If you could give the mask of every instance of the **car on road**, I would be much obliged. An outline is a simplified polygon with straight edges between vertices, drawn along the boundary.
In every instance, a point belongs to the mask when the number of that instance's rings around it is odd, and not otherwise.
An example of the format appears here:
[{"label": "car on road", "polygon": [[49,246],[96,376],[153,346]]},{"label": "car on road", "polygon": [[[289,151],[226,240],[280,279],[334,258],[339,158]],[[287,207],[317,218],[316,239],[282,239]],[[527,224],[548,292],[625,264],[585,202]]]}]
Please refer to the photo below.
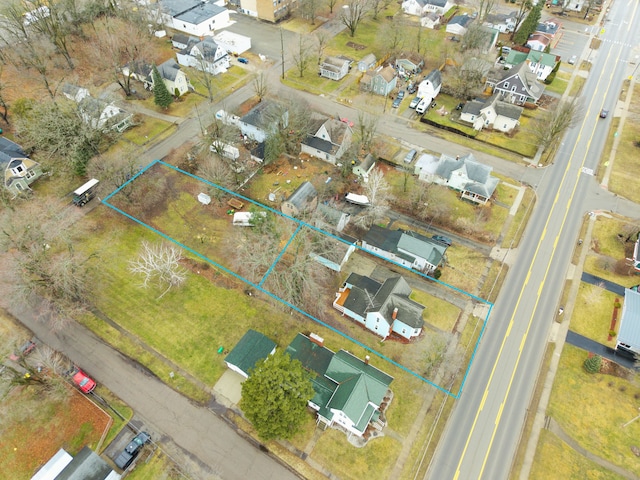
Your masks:
[{"label": "car on road", "polygon": [[248,64],[249,62],[249,60],[247,58],[243,57],[238,57],[237,61],[240,63],[244,64]]},{"label": "car on road", "polygon": [[134,459],[138,456],[144,445],[150,441],[151,437],[147,432],[139,432],[118,456],[114,462],[120,469],[125,470],[130,466]]},{"label": "car on road", "polygon": [[575,64],[577,60],[577,56],[575,55],[574,55],[568,60],[568,64],[573,65]]},{"label": "car on road", "polygon": [[73,382],[82,392],[86,394],[90,393],[94,390],[96,386],[96,382],[92,379],[80,369],[76,367],[72,370],[71,377]]},{"label": "car on road", "polygon": [[414,149],[413,149],[409,151],[404,158],[404,162],[409,163],[413,160],[417,153],[418,152]]},{"label": "car on road", "polygon": [[420,102],[421,100],[422,99],[416,96],[410,103],[408,108],[415,109]]},{"label": "car on road", "polygon": [[448,246],[449,248],[452,244],[452,240],[448,237],[441,235],[434,235],[433,234],[432,239],[440,243],[442,243]]},{"label": "car on road", "polygon": [[608,114],[609,114],[609,110],[605,109],[602,109],[600,112],[600,118],[607,118]]}]

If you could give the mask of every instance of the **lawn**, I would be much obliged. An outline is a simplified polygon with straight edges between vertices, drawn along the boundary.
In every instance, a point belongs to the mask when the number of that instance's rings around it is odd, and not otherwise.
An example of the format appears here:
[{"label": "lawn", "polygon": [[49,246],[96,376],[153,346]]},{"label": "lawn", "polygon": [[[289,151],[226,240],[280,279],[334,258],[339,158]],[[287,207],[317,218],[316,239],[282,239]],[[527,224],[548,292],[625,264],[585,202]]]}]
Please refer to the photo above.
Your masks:
[{"label": "lawn", "polygon": [[[587,352],[566,343],[563,350],[555,380],[547,413],[585,449],[635,474],[640,476],[640,464],[631,450],[640,436],[640,422],[635,422],[622,429],[624,424],[638,415],[638,401],[640,390],[637,383],[612,375],[586,373],[582,365],[587,356]],[[554,459],[546,457],[544,461],[551,465],[563,464],[564,456]]]},{"label": "lawn", "polygon": [[563,95],[568,86],[569,80],[571,77],[571,73],[560,71],[558,71],[555,78],[550,85],[545,85],[545,91],[555,93],[559,95]]},{"label": "lawn", "polygon": [[542,430],[540,436],[532,469],[529,476],[529,480],[545,480],[553,478],[560,478],[564,480],[581,480],[585,479],[596,480],[620,480],[624,478],[604,468],[575,451],[549,430]]},{"label": "lawn", "polygon": [[423,316],[425,322],[444,332],[451,332],[461,313],[461,309],[450,303],[438,298],[425,292],[417,290],[413,290],[410,298],[415,301],[426,307]]},{"label": "lawn", "polygon": [[[615,338],[611,341],[607,341],[614,305],[615,299],[619,297],[599,286],[588,284],[584,282],[580,284],[571,319],[571,330],[615,349]],[[621,311],[619,309],[616,330],[619,327]]]},{"label": "lawn", "polygon": [[518,246],[533,210],[536,200],[536,196],[534,192],[531,188],[526,188],[524,195],[515,215],[514,216],[508,230],[505,234],[502,240],[502,247],[509,248]]},{"label": "lawn", "polygon": [[337,81],[318,75],[316,63],[312,61],[312,65],[308,68],[303,77],[299,77],[299,71],[295,66],[287,71],[284,79],[282,83],[293,88],[316,94],[330,94],[341,88],[347,83],[353,81],[358,74],[353,71],[339,81]]},{"label": "lawn", "polygon": [[586,79],[580,76],[576,76],[573,80],[573,83],[571,84],[571,88],[569,92],[569,96],[573,97],[579,95],[583,86],[586,81]]},{"label": "lawn", "polygon": [[365,478],[375,480],[387,479],[402,446],[400,442],[387,436],[370,441],[366,448],[357,449],[349,444],[344,433],[333,430],[327,430],[318,441],[310,457],[324,465],[331,465],[331,470],[333,474],[342,479],[359,480]]},{"label": "lawn", "polygon": [[[609,190],[619,194],[632,201],[636,202],[640,202],[640,179],[634,175],[629,175],[629,172],[637,171],[640,166],[640,148],[634,143],[640,140],[638,133],[640,130],[640,96],[635,94],[639,88],[637,84],[634,84],[634,92],[622,132],[619,132],[619,142],[616,153],[615,161],[609,182]],[[609,160],[609,150],[605,150],[604,155],[605,160]]]},{"label": "lawn", "polygon": [[146,116],[143,116],[144,120],[141,124],[127,130],[122,136],[126,140],[140,146],[147,144],[152,141],[156,141],[163,134],[167,136],[173,132],[175,128],[175,125],[169,122],[155,118]]}]

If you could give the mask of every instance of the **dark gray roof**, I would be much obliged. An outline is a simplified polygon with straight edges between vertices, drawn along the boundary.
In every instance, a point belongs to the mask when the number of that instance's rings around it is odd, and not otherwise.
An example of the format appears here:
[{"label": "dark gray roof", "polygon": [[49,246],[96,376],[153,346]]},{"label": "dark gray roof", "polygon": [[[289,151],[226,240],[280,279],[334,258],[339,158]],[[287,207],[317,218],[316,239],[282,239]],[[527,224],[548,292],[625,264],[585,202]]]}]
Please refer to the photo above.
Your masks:
[{"label": "dark gray roof", "polygon": [[519,120],[523,110],[523,108],[516,105],[511,104],[507,102],[497,101],[495,105],[495,110],[497,114],[502,116],[516,120]]},{"label": "dark gray roof", "polygon": [[85,446],[62,471],[56,476],[56,480],[106,480],[113,472],[112,468],[98,455],[89,448]]},{"label": "dark gray roof", "polygon": [[263,101],[259,103],[245,115],[241,118],[241,122],[261,128],[267,121],[266,117],[268,113],[271,113],[279,107],[273,102],[269,101]]},{"label": "dark gray roof", "polygon": [[303,210],[308,202],[317,197],[317,192],[314,186],[309,181],[305,181],[295,190],[286,201],[296,206],[299,210]]},{"label": "dark gray roof", "polygon": [[436,69],[434,69],[425,77],[423,81],[429,81],[435,90],[436,89],[442,84],[442,79],[440,70]]},{"label": "dark gray roof", "polygon": [[137,61],[126,64],[129,69],[130,73],[134,73],[139,76],[143,78],[150,77],[152,69],[152,64],[142,61]]},{"label": "dark gray roof", "polygon": [[455,15],[448,23],[449,25],[456,24],[461,25],[459,26],[465,27],[473,20],[470,16],[466,15]]},{"label": "dark gray roof", "polygon": [[0,137],[0,166],[3,170],[13,159],[26,158],[28,157],[23,150],[21,146],[13,142],[5,137]]},{"label": "dark gray roof", "polygon": [[446,6],[447,0],[416,0],[418,4],[422,7],[423,7],[427,5],[432,5],[437,6],[442,8]]},{"label": "dark gray roof", "polygon": [[175,81],[178,71],[180,71],[180,67],[178,63],[172,58],[161,64],[157,66],[158,71],[162,79],[166,79],[171,81]]},{"label": "dark gray roof", "polygon": [[479,115],[481,109],[485,106],[485,102],[477,99],[467,102],[462,109],[462,113],[465,114]]},{"label": "dark gray roof", "polygon": [[321,151],[327,153],[331,154],[337,147],[332,144],[332,143],[328,141],[312,135],[307,135],[303,143],[311,147]]},{"label": "dark gray roof", "polygon": [[185,22],[197,25],[204,22],[227,9],[216,5],[212,3],[206,3],[200,0],[161,0],[163,9],[173,17]]},{"label": "dark gray roof", "polygon": [[186,34],[178,33],[177,33],[172,36],[172,42],[174,42],[182,44],[187,45],[190,40],[192,37]]},{"label": "dark gray roof", "polygon": [[200,52],[205,60],[212,62],[215,60],[215,55],[218,49],[218,45],[215,41],[212,36],[206,36],[201,40],[195,37],[190,37],[189,41],[186,48],[179,53],[186,55],[192,55],[193,48],[197,47],[199,52]]},{"label": "dark gray roof", "polygon": [[470,153],[465,156],[457,160],[443,154],[436,173],[443,178],[449,180],[453,172],[463,167],[466,167],[467,175],[470,181],[464,187],[465,190],[488,198],[492,195],[499,182],[499,179],[491,175],[492,167],[484,165],[476,161],[473,155]]}]

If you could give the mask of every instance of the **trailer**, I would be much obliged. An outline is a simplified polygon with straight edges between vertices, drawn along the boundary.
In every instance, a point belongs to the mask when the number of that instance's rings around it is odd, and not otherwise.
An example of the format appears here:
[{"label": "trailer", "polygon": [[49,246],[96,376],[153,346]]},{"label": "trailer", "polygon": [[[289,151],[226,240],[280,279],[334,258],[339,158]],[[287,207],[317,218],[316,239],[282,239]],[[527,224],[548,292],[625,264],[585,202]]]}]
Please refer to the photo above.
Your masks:
[{"label": "trailer", "polygon": [[93,198],[94,198],[97,192],[97,185],[99,184],[99,180],[95,179],[91,179],[73,192],[73,204],[79,207],[83,206],[87,203]]},{"label": "trailer", "polygon": [[350,203],[363,206],[369,206],[370,204],[368,197],[364,195],[361,195],[352,193],[348,193],[345,197],[345,200]]}]

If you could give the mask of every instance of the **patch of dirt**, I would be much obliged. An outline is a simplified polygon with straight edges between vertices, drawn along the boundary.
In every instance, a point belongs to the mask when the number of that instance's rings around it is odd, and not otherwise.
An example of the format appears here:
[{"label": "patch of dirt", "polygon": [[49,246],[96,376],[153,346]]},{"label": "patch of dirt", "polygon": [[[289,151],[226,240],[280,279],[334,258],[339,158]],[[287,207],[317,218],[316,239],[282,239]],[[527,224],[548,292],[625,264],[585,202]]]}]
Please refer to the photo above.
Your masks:
[{"label": "patch of dirt", "polygon": [[363,50],[367,47],[366,46],[352,42],[349,42],[345,45],[358,51]]},{"label": "patch of dirt", "polygon": [[632,379],[632,372],[616,363],[605,358],[602,358],[602,365],[599,373],[615,376],[625,379]]},{"label": "patch of dirt", "polygon": [[39,409],[32,415],[25,415],[21,421],[9,421],[4,430],[0,444],[0,456],[3,460],[0,466],[0,478],[29,478],[61,448],[64,448],[73,455],[86,445],[95,450],[104,431],[110,424],[111,418],[82,394],[70,386],[70,396],[62,400],[52,401],[29,389],[16,388],[5,398],[3,403],[9,411],[15,405],[34,401],[34,396],[40,399],[33,405]]}]

